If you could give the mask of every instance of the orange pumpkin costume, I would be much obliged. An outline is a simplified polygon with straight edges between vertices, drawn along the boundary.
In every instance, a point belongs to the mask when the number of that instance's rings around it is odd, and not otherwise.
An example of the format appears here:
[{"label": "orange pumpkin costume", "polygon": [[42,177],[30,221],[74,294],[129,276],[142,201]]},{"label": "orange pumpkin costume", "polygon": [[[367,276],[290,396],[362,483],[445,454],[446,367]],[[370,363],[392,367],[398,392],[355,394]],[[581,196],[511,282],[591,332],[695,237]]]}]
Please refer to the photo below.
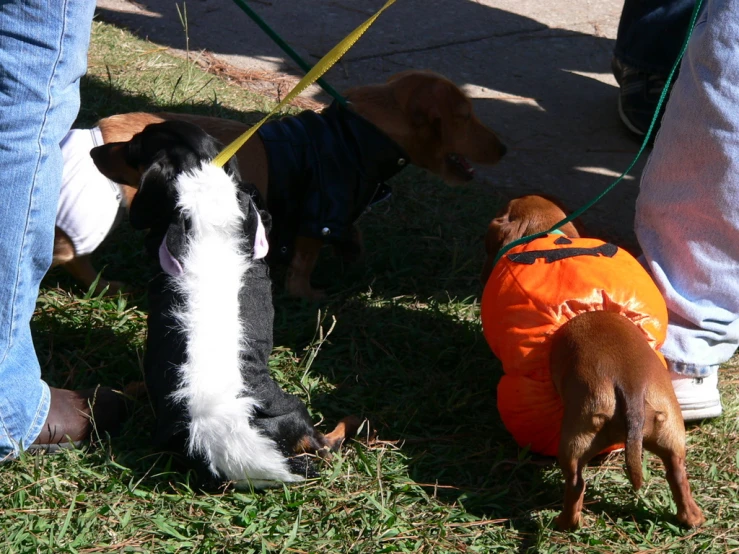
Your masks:
[{"label": "orange pumpkin costume", "polygon": [[602,310],[618,312],[628,318],[644,332],[652,348],[657,349],[663,344],[667,327],[667,312],[664,299],[649,275],[634,257],[621,249],[596,239],[566,237],[561,235],[550,234],[510,249],[496,264],[484,290],[481,309],[483,331],[489,345],[502,364],[504,372],[497,389],[498,410],[506,427],[521,447],[529,445],[532,452],[554,456],[558,452],[563,411],[563,405],[551,379],[549,366],[550,338],[559,327],[580,313]]}]

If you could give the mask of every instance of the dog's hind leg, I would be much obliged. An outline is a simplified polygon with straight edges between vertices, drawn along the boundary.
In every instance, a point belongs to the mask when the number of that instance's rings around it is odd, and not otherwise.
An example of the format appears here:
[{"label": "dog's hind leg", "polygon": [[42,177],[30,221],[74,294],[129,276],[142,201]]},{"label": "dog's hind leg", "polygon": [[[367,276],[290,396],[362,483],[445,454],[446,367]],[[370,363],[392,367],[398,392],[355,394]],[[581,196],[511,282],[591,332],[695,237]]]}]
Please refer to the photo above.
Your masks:
[{"label": "dog's hind leg", "polygon": [[555,524],[558,529],[563,531],[575,529],[579,527],[584,497],[585,485],[584,479],[582,473],[583,465],[579,458],[571,457],[571,453],[567,453],[564,457],[560,455],[559,463],[564,475],[565,483],[565,494],[563,510],[555,520]]},{"label": "dog's hind leg", "polygon": [[693,499],[687,475],[685,461],[686,457],[684,424],[680,414],[679,406],[676,399],[668,409],[654,412],[653,424],[646,434],[644,440],[644,447],[660,457],[664,464],[667,478],[677,509],[677,520],[682,524],[689,527],[697,527],[705,523],[705,518],[700,508]]},{"label": "dog's hind leg", "polygon": [[685,466],[685,456],[672,455],[663,457],[662,459],[666,469],[666,477],[670,486],[677,508],[677,518],[680,523],[689,527],[697,527],[701,525],[705,522],[705,518],[699,506],[697,505],[692,496]]},{"label": "dog's hind leg", "polygon": [[565,404],[565,408],[558,454],[558,461],[565,480],[565,491],[564,506],[561,513],[555,520],[555,524],[560,531],[571,530],[578,528],[580,524],[584,498],[585,483],[582,473],[584,467],[591,459],[610,445],[612,441],[608,433],[602,431],[610,420],[609,414],[593,413],[583,408],[587,405],[592,403],[592,398],[583,397],[580,402],[573,401]]},{"label": "dog's hind leg", "polygon": [[571,404],[565,406],[558,456],[558,461],[564,477],[565,485],[564,507],[561,513],[555,520],[556,527],[562,531],[575,529],[580,526],[580,522],[585,490],[585,483],[582,473],[583,468],[588,461],[598,450],[593,449],[597,434],[578,407]]}]

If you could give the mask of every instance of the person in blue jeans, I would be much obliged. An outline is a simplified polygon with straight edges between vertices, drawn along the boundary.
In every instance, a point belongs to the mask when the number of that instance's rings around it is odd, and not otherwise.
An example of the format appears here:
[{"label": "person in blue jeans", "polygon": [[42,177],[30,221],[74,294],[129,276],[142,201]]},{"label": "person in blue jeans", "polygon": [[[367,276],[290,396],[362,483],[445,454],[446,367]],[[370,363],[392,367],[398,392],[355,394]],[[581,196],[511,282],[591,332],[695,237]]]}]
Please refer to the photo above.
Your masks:
[{"label": "person in blue jeans", "polygon": [[78,392],[51,388],[41,379],[39,364],[32,340],[30,325],[40,282],[52,260],[55,220],[62,173],[62,159],[59,144],[73,123],[79,108],[79,79],[85,73],[91,25],[95,4],[94,0],[61,0],[54,2],[39,0],[0,0],[0,208],[0,363],[0,460],[16,457],[21,447],[28,448],[32,443],[47,445],[87,439],[91,432],[90,414],[95,418],[98,433],[117,425],[118,399],[108,388]]},{"label": "person in blue jeans", "polygon": [[618,108],[619,116],[626,127],[637,136],[645,135],[653,116],[670,70],[677,59],[686,35],[695,0],[625,0],[619,24],[612,63],[612,71],[619,85]]},{"label": "person in blue jeans", "polygon": [[705,0],[665,111],[652,153],[643,172],[637,201],[635,229],[648,268],[665,297],[669,313],[667,339],[661,350],[668,362],[676,394],[686,421],[719,416],[722,410],[718,386],[718,366],[732,357],[739,344],[739,0]]}]

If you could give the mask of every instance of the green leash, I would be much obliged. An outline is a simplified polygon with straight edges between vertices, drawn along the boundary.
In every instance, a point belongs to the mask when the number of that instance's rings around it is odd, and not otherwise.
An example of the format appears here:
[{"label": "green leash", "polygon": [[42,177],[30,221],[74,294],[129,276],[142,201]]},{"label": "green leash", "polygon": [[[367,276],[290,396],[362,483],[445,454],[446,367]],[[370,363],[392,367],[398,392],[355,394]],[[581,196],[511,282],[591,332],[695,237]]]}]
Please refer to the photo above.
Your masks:
[{"label": "green leash", "polygon": [[532,234],[513,241],[502,248],[500,250],[494,261],[493,267],[507,251],[518,245],[551,233],[580,216],[598,202],[629,174],[645,150],[652,134],[675,73],[686,51],[691,36],[702,4],[702,0],[696,0],[687,34],[684,41],[680,52],[668,75],[664,88],[661,94],[653,117],[640,148],[635,157],[624,172],[602,192],[591,201],[560,221],[547,231]]},{"label": "green leash", "polygon": [[315,82],[348,52],[372,25],[380,15],[396,2],[396,0],[386,0],[385,4],[371,16],[351,32],[319,60],[280,102],[276,105],[258,122],[225,147],[211,162],[216,167],[223,167],[249,139],[267,120],[300,94],[309,86]]},{"label": "green leash", "polygon": [[[296,51],[292,49],[286,41],[275,31],[254,11],[248,5],[244,0],[233,0],[265,33],[307,74],[313,67],[302,59]],[[321,87],[321,88],[343,106],[346,106],[347,101],[343,96],[321,78],[316,81]]]}]

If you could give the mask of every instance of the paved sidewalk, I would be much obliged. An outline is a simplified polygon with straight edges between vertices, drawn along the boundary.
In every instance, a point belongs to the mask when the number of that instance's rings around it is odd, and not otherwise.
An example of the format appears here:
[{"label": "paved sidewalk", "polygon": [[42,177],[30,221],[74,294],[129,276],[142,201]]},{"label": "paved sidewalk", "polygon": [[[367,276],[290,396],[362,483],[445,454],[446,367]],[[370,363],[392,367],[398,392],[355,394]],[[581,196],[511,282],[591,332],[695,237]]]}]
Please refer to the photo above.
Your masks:
[{"label": "paved sidewalk", "polygon": [[[564,0],[398,0],[326,78],[339,91],[353,85],[382,81],[395,72],[411,68],[427,68],[442,73],[463,87],[475,100],[475,107],[482,120],[497,131],[509,147],[509,154],[497,167],[478,171],[478,180],[469,186],[500,190],[509,195],[538,190],[561,197],[569,207],[578,207],[607,186],[628,164],[639,147],[622,127],[616,109],[617,88],[609,68],[622,2],[614,0],[591,0],[583,2]],[[186,3],[190,51],[206,50],[235,67],[299,75],[303,74],[231,0],[196,0]],[[311,64],[382,4],[384,0],[305,0],[298,2],[271,0],[251,0],[250,5]],[[174,0],[97,0],[101,19],[125,26],[159,44],[184,51],[186,38]],[[633,244],[633,209],[638,187],[638,170],[635,177],[625,181],[583,219],[592,234]],[[328,100],[320,91],[311,90],[317,100]]]}]

